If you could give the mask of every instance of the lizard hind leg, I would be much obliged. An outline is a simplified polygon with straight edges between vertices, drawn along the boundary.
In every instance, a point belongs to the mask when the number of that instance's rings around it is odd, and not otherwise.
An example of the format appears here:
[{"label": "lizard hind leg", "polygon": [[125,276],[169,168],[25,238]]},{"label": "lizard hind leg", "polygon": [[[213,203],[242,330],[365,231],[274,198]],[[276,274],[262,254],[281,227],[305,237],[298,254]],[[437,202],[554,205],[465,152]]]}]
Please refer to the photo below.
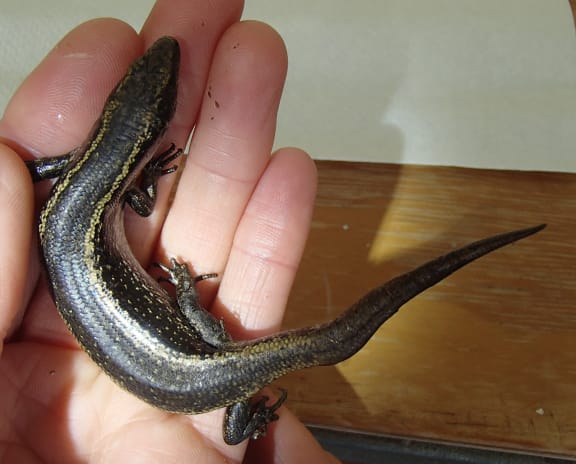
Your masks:
[{"label": "lizard hind leg", "polygon": [[198,292],[195,285],[200,281],[216,277],[216,273],[204,274],[194,277],[193,278],[187,265],[179,262],[174,258],[172,258],[170,267],[161,264],[157,264],[169,277],[161,280],[167,281],[175,286],[176,292],[176,297],[179,308],[190,324],[200,335],[205,342],[216,348],[229,344],[232,340],[225,328],[222,320],[215,317],[207,310],[201,306]]},{"label": "lizard hind leg", "polygon": [[230,445],[236,445],[249,438],[253,439],[257,439],[266,435],[268,424],[275,421],[279,418],[276,412],[285,401],[287,397],[287,393],[285,389],[280,389],[281,395],[274,403],[269,406],[266,404],[269,398],[265,396],[260,397],[257,401],[251,404],[249,400],[238,402],[227,407],[224,422],[223,429],[224,441]]}]

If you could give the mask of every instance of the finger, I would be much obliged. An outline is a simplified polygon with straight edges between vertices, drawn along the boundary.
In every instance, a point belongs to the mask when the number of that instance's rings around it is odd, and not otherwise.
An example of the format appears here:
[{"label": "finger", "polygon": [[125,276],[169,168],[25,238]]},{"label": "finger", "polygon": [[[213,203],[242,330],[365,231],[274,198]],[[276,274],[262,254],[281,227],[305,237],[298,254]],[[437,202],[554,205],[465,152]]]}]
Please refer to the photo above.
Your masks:
[{"label": "finger", "polygon": [[105,98],[125,71],[127,66],[140,52],[139,40],[134,31],[124,23],[108,19],[91,21],[80,26],[64,37],[21,85],[9,103],[0,126],[0,135],[10,140],[12,144],[36,156],[55,155],[66,153],[81,143],[100,114]]},{"label": "finger", "polygon": [[[275,331],[281,321],[289,291],[304,248],[310,224],[316,187],[316,170],[313,161],[302,151],[295,149],[282,149],[274,156],[259,182],[240,221],[230,257],[218,294],[218,304],[210,311],[217,316],[231,310],[236,317],[225,317],[225,325],[235,338],[250,338]],[[223,410],[218,412],[191,417],[190,422],[224,452],[229,448],[222,446],[222,432]],[[238,446],[234,450],[245,448]]]},{"label": "finger", "polygon": [[276,116],[286,71],[287,61],[284,45],[280,37],[268,26],[255,22],[243,22],[233,26],[225,33],[217,47],[202,104],[202,108],[177,193],[162,233],[160,254],[184,258],[191,263],[198,273],[222,271],[226,262],[235,230],[255,186],[269,160],[275,130]]},{"label": "finger", "polygon": [[181,50],[181,60],[177,111],[167,135],[169,141],[181,140],[182,137],[187,138],[196,120],[212,58],[218,41],[228,27],[239,20],[243,5],[242,0],[215,0],[208,2],[204,0],[157,0],[142,29],[141,34],[147,47],[153,43],[159,36],[168,35],[178,38]]},{"label": "finger", "polygon": [[[217,46],[192,144],[174,202],[164,225],[160,242],[159,254],[183,258],[194,265],[197,273],[223,270],[231,247],[234,233],[255,187],[269,161],[275,126],[275,120],[286,71],[286,55],[283,43],[277,34],[267,26],[252,21],[233,25],[224,35]],[[191,422],[214,444],[231,458],[239,458],[245,446],[227,447],[222,444],[222,411],[190,417]]]},{"label": "finger", "polygon": [[227,318],[227,328],[244,338],[249,334],[250,338],[275,332],[280,324],[296,271],[301,259],[310,226],[316,188],[316,171],[314,163],[305,153],[295,149],[282,149],[274,156],[251,197],[239,224],[218,294],[218,307],[213,309],[217,313],[224,308],[234,316]]},{"label": "finger", "polygon": [[0,234],[3,238],[0,242],[0,307],[0,354],[2,350],[2,342],[15,327],[24,308],[26,283],[30,281],[28,277],[29,252],[31,243],[33,202],[32,188],[28,173],[23,164],[16,153],[0,143]]}]

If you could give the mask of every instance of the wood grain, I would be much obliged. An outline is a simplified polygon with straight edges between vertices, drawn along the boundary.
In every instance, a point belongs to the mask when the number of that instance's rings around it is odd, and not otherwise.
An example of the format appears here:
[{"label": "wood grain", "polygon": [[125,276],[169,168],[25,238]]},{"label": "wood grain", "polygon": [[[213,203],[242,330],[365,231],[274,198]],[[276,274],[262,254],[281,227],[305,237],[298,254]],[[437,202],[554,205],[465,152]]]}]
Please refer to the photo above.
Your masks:
[{"label": "wood grain", "polygon": [[576,175],[336,162],[319,162],[320,186],[311,234],[289,305],[285,327],[299,327],[333,318],[369,289],[436,256],[477,239],[508,230],[548,222],[548,228],[541,233],[481,259],[410,302],[384,326],[359,354],[338,366],[317,368],[286,376],[277,383],[289,390],[289,406],[306,422],[387,434],[576,456]]}]

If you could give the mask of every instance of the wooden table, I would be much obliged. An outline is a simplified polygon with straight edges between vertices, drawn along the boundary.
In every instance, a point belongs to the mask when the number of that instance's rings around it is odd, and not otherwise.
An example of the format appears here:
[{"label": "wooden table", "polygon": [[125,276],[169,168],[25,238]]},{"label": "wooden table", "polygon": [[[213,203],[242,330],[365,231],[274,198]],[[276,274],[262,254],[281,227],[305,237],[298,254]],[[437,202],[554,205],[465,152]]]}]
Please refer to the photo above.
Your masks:
[{"label": "wooden table", "polygon": [[276,382],[289,390],[289,405],[304,422],[394,435],[576,456],[576,175],[358,163],[318,162],[320,185],[311,235],[289,304],[285,327],[298,327],[332,319],[367,290],[434,257],[466,243],[501,231],[548,222],[546,231],[475,262],[406,305],[393,319],[386,323],[359,354],[338,366],[317,368],[288,375]]}]

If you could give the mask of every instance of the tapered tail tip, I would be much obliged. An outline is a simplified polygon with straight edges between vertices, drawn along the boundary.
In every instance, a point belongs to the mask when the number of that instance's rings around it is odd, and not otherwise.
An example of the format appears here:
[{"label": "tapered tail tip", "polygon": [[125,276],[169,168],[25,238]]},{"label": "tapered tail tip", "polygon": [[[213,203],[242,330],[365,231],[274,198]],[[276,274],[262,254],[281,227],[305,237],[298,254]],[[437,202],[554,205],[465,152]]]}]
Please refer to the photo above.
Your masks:
[{"label": "tapered tail tip", "polygon": [[542,223],[542,224],[528,228],[518,231],[520,233],[525,237],[532,235],[546,228],[547,224],[546,223]]}]

